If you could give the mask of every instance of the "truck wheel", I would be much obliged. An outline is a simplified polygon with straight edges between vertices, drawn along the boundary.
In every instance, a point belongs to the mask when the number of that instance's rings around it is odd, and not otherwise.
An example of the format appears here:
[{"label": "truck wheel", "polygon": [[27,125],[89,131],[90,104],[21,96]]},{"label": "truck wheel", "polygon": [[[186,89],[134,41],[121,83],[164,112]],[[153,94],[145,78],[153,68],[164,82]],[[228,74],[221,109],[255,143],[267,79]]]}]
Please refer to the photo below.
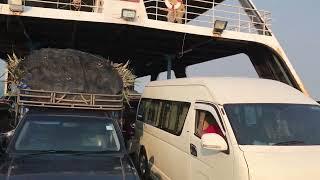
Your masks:
[{"label": "truck wheel", "polygon": [[139,161],[137,162],[139,162],[138,166],[140,175],[142,179],[143,180],[149,180],[150,174],[150,172],[148,160],[145,149],[143,148],[141,148],[139,156]]}]

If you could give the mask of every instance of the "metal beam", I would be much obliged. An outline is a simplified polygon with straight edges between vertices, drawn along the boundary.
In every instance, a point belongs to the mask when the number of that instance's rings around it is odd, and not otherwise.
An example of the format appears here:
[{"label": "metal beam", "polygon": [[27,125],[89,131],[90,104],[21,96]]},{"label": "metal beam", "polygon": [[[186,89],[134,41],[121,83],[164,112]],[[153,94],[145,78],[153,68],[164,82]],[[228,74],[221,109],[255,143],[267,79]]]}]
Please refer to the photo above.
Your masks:
[{"label": "metal beam", "polygon": [[171,75],[172,65],[172,56],[169,55],[165,55],[165,58],[167,62],[167,79],[171,79]]}]

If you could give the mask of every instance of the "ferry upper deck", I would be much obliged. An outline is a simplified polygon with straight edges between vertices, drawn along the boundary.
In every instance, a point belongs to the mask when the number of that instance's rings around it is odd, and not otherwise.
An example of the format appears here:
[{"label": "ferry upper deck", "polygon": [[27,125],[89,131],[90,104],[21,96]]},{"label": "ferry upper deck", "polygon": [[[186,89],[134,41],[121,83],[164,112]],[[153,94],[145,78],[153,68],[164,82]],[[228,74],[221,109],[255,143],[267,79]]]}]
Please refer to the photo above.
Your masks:
[{"label": "ferry upper deck", "polygon": [[[186,66],[243,53],[249,57],[255,69],[260,77],[282,81],[306,93],[302,83],[280,45],[271,30],[271,13],[266,11],[258,11],[250,0],[239,0],[238,5],[228,4],[223,0],[80,0],[0,0],[0,58],[6,58],[7,54],[14,52],[20,56],[24,56],[34,49],[48,47],[77,49],[103,56],[117,62],[131,61],[131,65],[138,77],[150,75],[152,80],[156,79],[159,73],[168,70],[174,70],[176,77],[185,77]],[[167,22],[171,17],[176,18],[176,22]],[[226,26],[221,28],[221,24]]]}]

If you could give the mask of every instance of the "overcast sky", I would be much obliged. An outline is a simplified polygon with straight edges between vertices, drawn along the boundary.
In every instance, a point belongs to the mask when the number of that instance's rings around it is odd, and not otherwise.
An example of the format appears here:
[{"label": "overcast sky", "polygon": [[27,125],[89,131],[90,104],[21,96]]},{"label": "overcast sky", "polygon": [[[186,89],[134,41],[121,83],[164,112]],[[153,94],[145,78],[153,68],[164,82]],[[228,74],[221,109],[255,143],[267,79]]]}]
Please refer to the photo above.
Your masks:
[{"label": "overcast sky", "polygon": [[271,11],[273,20],[272,29],[278,39],[286,52],[286,53],[306,87],[315,99],[320,100],[320,74],[319,70],[320,66],[320,56],[319,58],[320,50],[320,0],[305,0],[301,1],[293,0],[253,0],[258,9],[265,9]]}]

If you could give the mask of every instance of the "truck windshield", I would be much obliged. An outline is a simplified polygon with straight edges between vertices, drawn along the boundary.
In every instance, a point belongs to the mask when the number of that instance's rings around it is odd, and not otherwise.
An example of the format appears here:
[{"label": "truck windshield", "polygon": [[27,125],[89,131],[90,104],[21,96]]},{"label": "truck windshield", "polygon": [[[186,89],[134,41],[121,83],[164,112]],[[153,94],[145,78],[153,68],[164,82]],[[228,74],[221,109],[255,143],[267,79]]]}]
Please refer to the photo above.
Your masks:
[{"label": "truck windshield", "polygon": [[88,117],[48,116],[28,116],[22,127],[14,144],[15,151],[69,151],[92,152],[98,152],[109,151],[113,152],[120,151],[120,145],[118,136],[112,121],[100,118]]},{"label": "truck windshield", "polygon": [[229,104],[224,106],[237,140],[240,145],[320,145],[320,106],[314,105],[290,104]]}]

